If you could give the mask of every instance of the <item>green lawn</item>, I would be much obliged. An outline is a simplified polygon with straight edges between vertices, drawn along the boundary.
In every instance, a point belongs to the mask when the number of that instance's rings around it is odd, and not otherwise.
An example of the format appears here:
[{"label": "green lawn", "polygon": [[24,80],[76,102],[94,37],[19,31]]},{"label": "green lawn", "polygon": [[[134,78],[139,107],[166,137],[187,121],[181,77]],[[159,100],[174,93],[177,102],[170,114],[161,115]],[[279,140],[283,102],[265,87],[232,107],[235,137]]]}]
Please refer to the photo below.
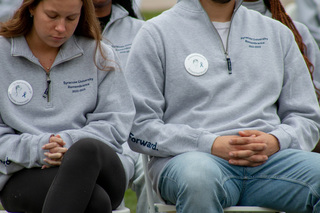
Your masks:
[{"label": "green lawn", "polygon": [[151,11],[153,12],[147,11],[142,11],[142,14],[145,20],[147,20],[162,13],[162,11]]},{"label": "green lawn", "polygon": [[136,213],[137,198],[135,192],[130,189],[128,189],[125,194],[124,201],[125,199],[125,206],[130,209],[131,213]]}]

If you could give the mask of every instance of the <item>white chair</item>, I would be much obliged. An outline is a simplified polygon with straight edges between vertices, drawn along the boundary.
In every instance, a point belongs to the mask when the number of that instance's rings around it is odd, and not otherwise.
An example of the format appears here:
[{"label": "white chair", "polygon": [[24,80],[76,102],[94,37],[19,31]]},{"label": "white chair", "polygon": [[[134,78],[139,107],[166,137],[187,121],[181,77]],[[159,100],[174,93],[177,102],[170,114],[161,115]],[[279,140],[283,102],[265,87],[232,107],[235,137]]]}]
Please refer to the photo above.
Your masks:
[{"label": "white chair", "polygon": [[[153,199],[152,188],[151,180],[150,179],[148,175],[148,169],[147,165],[149,160],[147,155],[143,154],[142,155],[143,166],[144,172],[145,181],[147,192],[147,197],[149,208],[149,213],[164,212],[176,212],[176,209],[174,205],[169,205],[161,203],[155,203]],[[280,213],[280,211],[274,210],[272,209],[253,206],[233,206],[231,207],[225,208],[224,211],[226,213]]]}]

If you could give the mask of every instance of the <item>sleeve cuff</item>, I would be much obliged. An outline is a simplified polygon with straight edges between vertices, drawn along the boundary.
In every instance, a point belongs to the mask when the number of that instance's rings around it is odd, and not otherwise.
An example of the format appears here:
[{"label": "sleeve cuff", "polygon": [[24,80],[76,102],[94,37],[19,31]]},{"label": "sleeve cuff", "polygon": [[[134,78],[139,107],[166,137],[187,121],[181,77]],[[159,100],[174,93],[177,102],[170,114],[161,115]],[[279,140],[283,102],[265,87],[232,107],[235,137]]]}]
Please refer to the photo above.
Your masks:
[{"label": "sleeve cuff", "polygon": [[199,151],[207,153],[211,153],[211,150],[213,143],[218,136],[208,132],[204,131],[203,131],[199,137],[198,142],[198,147]]},{"label": "sleeve cuff", "polygon": [[289,133],[290,131],[290,129],[285,129],[281,127],[278,128],[268,134],[271,134],[277,138],[279,142],[280,148],[280,150],[283,150],[288,148],[291,147],[292,141],[292,139]]}]

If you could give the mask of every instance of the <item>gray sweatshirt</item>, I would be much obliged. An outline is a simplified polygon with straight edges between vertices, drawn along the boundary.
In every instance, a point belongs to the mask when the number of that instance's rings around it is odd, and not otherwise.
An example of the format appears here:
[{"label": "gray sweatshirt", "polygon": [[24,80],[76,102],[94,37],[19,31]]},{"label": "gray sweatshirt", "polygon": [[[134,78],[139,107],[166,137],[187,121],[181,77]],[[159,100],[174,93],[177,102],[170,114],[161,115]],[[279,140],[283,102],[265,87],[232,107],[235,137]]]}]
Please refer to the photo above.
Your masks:
[{"label": "gray sweatshirt", "polygon": [[[1,64],[0,95],[0,161],[0,189],[11,174],[24,168],[41,167],[44,163],[44,150],[40,147],[49,142],[50,134],[59,134],[66,143],[67,149],[74,143],[84,138],[94,138],[102,141],[114,149],[123,162],[128,161],[122,154],[122,144],[126,141],[130,131],[135,112],[134,105],[123,74],[118,65],[119,61],[111,47],[103,44],[103,49],[108,59],[105,65],[115,67],[115,71],[103,71],[97,68],[93,60],[95,53],[95,42],[86,38],[73,36],[62,46],[50,71],[51,82],[47,91],[47,78],[45,70],[30,50],[24,37],[19,37],[11,39],[0,37],[0,44],[1,48],[0,55]],[[97,61],[101,61],[101,56],[97,53]]]},{"label": "gray sweatshirt", "polygon": [[[295,26],[299,32],[307,49],[307,50],[306,54],[310,61],[314,66],[313,81],[316,87],[320,89],[320,50],[314,38],[307,27],[303,24],[299,22],[295,21],[294,22]],[[265,15],[271,18],[272,16],[271,12],[267,9],[265,5],[263,0],[260,0],[256,2],[244,2],[241,4],[249,9],[252,9],[257,11],[264,15]]]},{"label": "gray sweatshirt", "polygon": [[218,136],[231,135],[237,135],[240,130],[259,130],[273,135],[278,138],[281,150],[289,148],[308,150],[313,149],[319,138],[320,111],[309,73],[303,58],[298,48],[291,31],[281,23],[241,6],[241,1],[236,0],[236,8],[232,19],[227,48],[223,47],[220,37],[203,8],[198,0],[180,0],[174,7],[155,18],[146,22],[137,35],[131,50],[125,72],[132,92],[137,112],[130,136],[129,145],[133,150],[153,156],[149,165],[150,174],[156,190],[159,175],[166,162],[174,156],[187,152],[194,151],[210,153],[213,143]]}]

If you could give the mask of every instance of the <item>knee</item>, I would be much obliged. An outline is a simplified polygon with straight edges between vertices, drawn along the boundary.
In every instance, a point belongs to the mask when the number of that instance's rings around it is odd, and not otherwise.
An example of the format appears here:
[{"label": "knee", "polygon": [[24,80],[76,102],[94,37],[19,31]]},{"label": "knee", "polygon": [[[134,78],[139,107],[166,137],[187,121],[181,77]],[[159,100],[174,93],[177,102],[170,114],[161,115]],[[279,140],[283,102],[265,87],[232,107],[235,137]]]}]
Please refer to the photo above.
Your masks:
[{"label": "knee", "polygon": [[79,152],[83,152],[88,153],[92,152],[94,153],[98,150],[98,146],[97,144],[102,142],[96,140],[90,139],[83,139],[78,141],[71,146],[69,150],[76,149],[78,153]]},{"label": "knee", "polygon": [[[179,167],[180,166],[178,177],[179,178],[177,183],[179,183],[180,192],[191,194],[194,198],[197,193],[210,193],[213,191],[218,190],[223,188],[222,183],[223,185],[223,178],[224,176],[219,166],[214,157],[209,154],[203,153],[192,152],[181,155],[181,159],[176,159],[179,161],[174,164]],[[215,190],[209,190],[214,188]]]},{"label": "knee", "polygon": [[99,185],[96,185],[93,192],[90,200],[87,207],[85,212],[87,213],[96,212],[111,212],[113,208],[115,209],[116,207],[113,207],[109,196]]},{"label": "knee", "polygon": [[101,146],[108,146],[97,140],[89,139],[84,139],[78,141],[71,146],[64,156],[64,161],[71,161],[82,162],[87,162],[91,164],[97,164],[99,163],[101,158],[102,152]]},{"label": "knee", "polygon": [[86,158],[89,159],[96,157],[100,155],[102,151],[106,152],[106,151],[110,152],[114,152],[109,146],[100,141],[93,139],[87,138],[89,139],[84,139],[80,140],[75,143],[69,148],[68,152],[74,152],[78,154],[78,155]]}]

